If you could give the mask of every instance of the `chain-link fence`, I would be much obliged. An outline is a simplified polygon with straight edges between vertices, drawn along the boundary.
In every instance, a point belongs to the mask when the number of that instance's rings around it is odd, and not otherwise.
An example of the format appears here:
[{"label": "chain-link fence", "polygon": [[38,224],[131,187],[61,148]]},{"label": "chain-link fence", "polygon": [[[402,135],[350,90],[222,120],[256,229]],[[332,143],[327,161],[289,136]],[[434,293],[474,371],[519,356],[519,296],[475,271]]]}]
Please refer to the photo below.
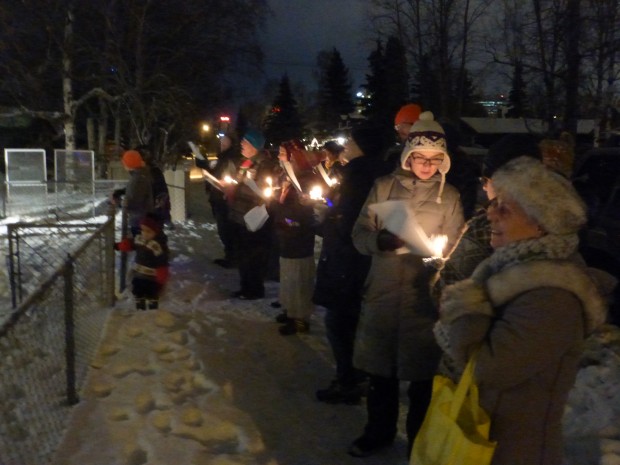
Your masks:
[{"label": "chain-link fence", "polygon": [[[68,406],[78,401],[78,393],[83,384],[90,364],[95,354],[107,319],[114,302],[114,220],[111,216],[105,223],[97,225],[37,225],[25,224],[11,225],[11,235],[15,240],[20,253],[19,261],[23,279],[26,275],[33,276],[38,285],[23,294],[18,307],[0,327],[0,442],[0,464],[5,465],[37,465],[48,463],[60,440],[70,413]],[[50,271],[48,276],[39,275],[44,268]]]}]

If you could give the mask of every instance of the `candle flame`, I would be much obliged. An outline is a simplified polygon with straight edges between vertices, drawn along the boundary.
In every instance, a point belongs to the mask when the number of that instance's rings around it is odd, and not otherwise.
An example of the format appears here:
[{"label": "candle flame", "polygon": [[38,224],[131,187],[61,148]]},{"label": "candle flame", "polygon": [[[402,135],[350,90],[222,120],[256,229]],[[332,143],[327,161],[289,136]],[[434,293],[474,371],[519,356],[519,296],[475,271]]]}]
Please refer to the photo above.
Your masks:
[{"label": "candle flame", "polygon": [[443,258],[443,252],[446,245],[448,239],[446,235],[435,235],[431,237],[431,248],[433,258]]},{"label": "candle flame", "polygon": [[237,184],[237,181],[235,180],[230,176],[226,175],[224,178],[224,182],[228,183],[229,184]]},{"label": "candle flame", "polygon": [[323,195],[322,188],[319,186],[315,186],[313,187],[312,187],[309,193],[310,198],[313,200],[321,200],[322,198],[322,193]]},{"label": "candle flame", "polygon": [[273,188],[269,187],[268,187],[264,189],[263,193],[265,197],[271,197],[273,194]]}]

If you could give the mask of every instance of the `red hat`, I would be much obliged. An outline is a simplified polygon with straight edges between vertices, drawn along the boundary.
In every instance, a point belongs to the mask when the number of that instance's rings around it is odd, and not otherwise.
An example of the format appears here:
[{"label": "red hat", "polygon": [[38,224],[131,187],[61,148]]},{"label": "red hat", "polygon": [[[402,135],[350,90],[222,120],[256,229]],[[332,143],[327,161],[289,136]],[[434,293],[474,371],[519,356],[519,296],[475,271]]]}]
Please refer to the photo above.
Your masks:
[{"label": "red hat", "polygon": [[144,167],[145,163],[141,155],[138,151],[134,150],[129,150],[123,153],[122,162],[124,166],[128,169],[134,169]]},{"label": "red hat", "polygon": [[143,217],[141,221],[140,222],[140,226],[144,226],[150,229],[156,234],[160,233],[162,229],[162,227],[161,223],[157,219],[152,216],[146,215],[148,216]]},{"label": "red hat", "polygon": [[320,158],[322,156],[319,152],[307,151],[301,141],[295,139],[281,143],[287,153],[287,159],[291,162],[296,172],[309,171],[321,161]]},{"label": "red hat", "polygon": [[422,110],[420,106],[412,103],[402,106],[398,112],[395,117],[395,125],[403,123],[414,124],[418,120]]}]

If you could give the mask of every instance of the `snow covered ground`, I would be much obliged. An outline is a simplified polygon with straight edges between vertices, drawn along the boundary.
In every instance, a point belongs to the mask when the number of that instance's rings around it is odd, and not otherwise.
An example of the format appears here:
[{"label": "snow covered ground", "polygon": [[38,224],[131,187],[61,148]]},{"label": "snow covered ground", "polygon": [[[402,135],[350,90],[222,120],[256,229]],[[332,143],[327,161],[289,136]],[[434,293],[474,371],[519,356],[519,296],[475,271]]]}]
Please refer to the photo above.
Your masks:
[{"label": "snow covered ground", "polygon": [[[168,232],[173,256],[170,282],[159,311],[135,312],[128,292],[118,301],[79,403],[74,407],[69,428],[54,460],[54,465],[134,465],[205,464],[228,465],[263,464],[267,465],[406,464],[403,414],[400,423],[400,436],[393,447],[363,460],[346,455],[347,445],[361,433],[366,418],[364,406],[328,405],[315,401],[314,390],[327,385],[333,376],[334,369],[322,322],[323,311],[318,307],[312,319],[310,334],[284,337],[277,333],[276,312],[268,304],[277,298],[278,283],[268,282],[266,299],[248,302],[229,299],[230,292],[238,288],[237,270],[225,270],[211,263],[223,253],[211,220],[206,214],[187,221]],[[572,391],[565,418],[567,465],[620,465],[620,329],[608,326],[588,342],[577,384]]]}]

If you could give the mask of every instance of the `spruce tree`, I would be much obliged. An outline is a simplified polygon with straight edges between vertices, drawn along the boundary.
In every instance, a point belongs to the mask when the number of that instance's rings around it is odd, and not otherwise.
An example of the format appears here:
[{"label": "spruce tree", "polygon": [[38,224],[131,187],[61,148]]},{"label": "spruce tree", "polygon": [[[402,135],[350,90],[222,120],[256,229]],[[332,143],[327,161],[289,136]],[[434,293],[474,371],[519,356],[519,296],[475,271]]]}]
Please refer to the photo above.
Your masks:
[{"label": "spruce tree", "polygon": [[509,104],[510,108],[506,114],[507,117],[515,118],[528,116],[526,109],[526,84],[523,77],[523,64],[519,61],[515,64],[511,90],[509,93]]},{"label": "spruce tree", "polygon": [[303,124],[297,108],[297,103],[292,93],[288,76],[285,74],[282,78],[279,85],[279,91],[264,121],[264,130],[267,141],[275,146],[279,146],[282,142],[293,139],[301,139],[303,134]]},{"label": "spruce tree", "polygon": [[319,129],[328,133],[334,132],[338,127],[341,120],[341,115],[348,115],[353,111],[354,106],[351,89],[352,85],[348,69],[345,65],[338,50],[334,48],[331,53],[328,61],[320,70],[320,78],[318,94],[318,105],[319,121],[317,125]]},{"label": "spruce tree", "polygon": [[370,72],[366,77],[367,81],[365,87],[368,95],[363,113],[367,118],[383,130],[385,137],[391,137],[394,133],[393,127],[394,117],[400,107],[408,101],[408,75],[406,69],[406,60],[404,48],[399,40],[393,36],[388,39],[384,52],[381,42],[377,42],[377,47],[368,57]]}]

